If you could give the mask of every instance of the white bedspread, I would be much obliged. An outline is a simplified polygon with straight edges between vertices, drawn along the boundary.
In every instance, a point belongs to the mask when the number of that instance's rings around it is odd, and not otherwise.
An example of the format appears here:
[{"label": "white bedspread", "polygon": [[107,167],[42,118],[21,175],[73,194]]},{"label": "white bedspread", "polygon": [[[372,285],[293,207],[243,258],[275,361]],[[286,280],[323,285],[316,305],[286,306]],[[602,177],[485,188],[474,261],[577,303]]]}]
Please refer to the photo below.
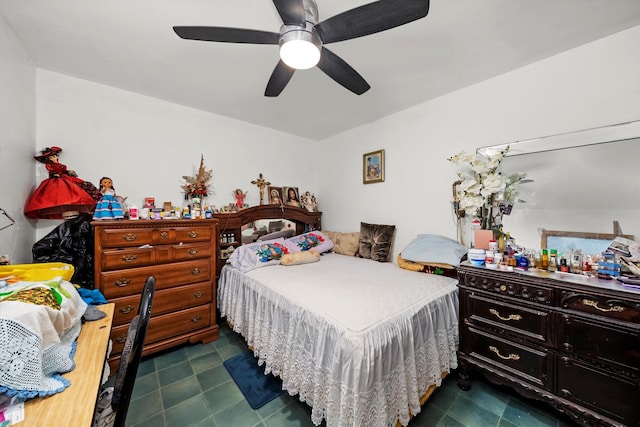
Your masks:
[{"label": "white bedspread", "polygon": [[323,255],[320,262],[293,266],[271,266],[257,269],[244,274],[227,265],[223,268],[218,288],[218,303],[222,316],[226,316],[236,331],[243,335],[259,357],[259,364],[266,364],[266,372],[272,372],[282,378],[284,388],[292,395],[297,394],[312,407],[312,421],[317,425],[325,418],[328,426],[394,426],[398,420],[406,426],[411,415],[420,412],[419,399],[432,384],[440,385],[441,374],[457,367],[456,352],[458,345],[458,297],[455,279],[405,270],[392,263],[383,263],[331,253]]}]

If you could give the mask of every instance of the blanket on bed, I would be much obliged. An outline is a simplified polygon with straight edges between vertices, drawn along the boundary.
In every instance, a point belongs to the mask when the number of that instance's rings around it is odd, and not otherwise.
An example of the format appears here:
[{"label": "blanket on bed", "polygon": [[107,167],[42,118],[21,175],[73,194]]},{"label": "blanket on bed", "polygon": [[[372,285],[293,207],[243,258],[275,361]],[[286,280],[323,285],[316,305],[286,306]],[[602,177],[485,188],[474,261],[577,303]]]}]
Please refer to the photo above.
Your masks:
[{"label": "blanket on bed", "polygon": [[458,344],[458,302],[456,280],[439,276],[422,274],[401,269],[397,265],[335,254],[325,254],[320,262],[290,267],[276,265],[242,273],[229,266],[223,267],[218,290],[218,304],[222,314],[232,322],[235,330],[244,336],[266,371],[282,377],[284,389],[312,405],[312,421],[318,425],[325,418],[328,426],[393,426],[398,420],[405,426],[411,415],[420,412],[419,399],[432,384],[440,385],[442,373],[457,367],[456,351]]}]

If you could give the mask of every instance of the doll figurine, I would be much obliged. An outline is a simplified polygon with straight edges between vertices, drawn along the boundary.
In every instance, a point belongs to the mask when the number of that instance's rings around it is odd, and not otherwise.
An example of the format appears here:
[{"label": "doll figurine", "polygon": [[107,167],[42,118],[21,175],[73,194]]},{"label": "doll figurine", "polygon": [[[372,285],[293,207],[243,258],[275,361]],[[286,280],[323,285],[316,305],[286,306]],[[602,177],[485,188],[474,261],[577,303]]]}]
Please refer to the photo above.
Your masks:
[{"label": "doll figurine", "polygon": [[233,194],[236,200],[236,205],[238,209],[242,209],[244,205],[244,200],[246,196],[247,192],[244,192],[239,188],[235,190]]},{"label": "doll figurine", "polygon": [[101,220],[124,219],[124,211],[120,196],[116,196],[111,178],[107,177],[103,177],[100,181],[100,192],[102,193],[102,197],[97,203],[93,218],[95,220]]},{"label": "doll figurine", "polygon": [[29,197],[25,206],[25,216],[32,218],[57,219],[68,219],[77,216],[81,213],[90,213],[94,210],[96,203],[103,196],[100,192],[91,182],[80,179],[73,170],[68,170],[66,166],[58,161],[59,154],[63,149],[53,146],[43,149],[34,159],[40,163],[44,163],[49,175],[36,189]]},{"label": "doll figurine", "polygon": [[307,211],[312,212],[313,212],[312,194],[308,191],[306,191],[301,197],[301,201],[302,207],[304,207]]}]

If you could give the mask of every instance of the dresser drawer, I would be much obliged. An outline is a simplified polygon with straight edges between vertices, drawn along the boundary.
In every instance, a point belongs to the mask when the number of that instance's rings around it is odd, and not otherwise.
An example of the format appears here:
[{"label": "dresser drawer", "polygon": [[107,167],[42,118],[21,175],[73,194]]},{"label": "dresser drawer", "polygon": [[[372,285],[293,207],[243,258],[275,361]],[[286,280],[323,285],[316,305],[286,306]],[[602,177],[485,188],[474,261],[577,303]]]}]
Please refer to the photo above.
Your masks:
[{"label": "dresser drawer", "polygon": [[[207,327],[211,325],[211,312],[215,307],[211,304],[203,305],[175,312],[157,316],[152,316],[149,323],[149,327],[145,339],[145,345],[149,344]],[[111,338],[113,342],[112,354],[115,356],[121,353],[125,342],[128,328],[128,324],[113,327],[111,333]]]},{"label": "dresser drawer", "polygon": [[595,318],[576,316],[566,313],[557,315],[559,327],[557,348],[564,352],[593,360],[611,367],[621,368],[640,376],[640,325],[618,324],[601,321]]},{"label": "dresser drawer", "polygon": [[138,248],[116,249],[104,250],[102,257],[102,270],[112,270],[150,265],[155,263],[155,250],[151,247],[147,247],[145,248]]},{"label": "dresser drawer", "polygon": [[177,245],[172,246],[172,260],[179,261],[212,256],[210,243],[204,242],[200,243],[193,243]]},{"label": "dresser drawer", "polygon": [[527,301],[539,304],[551,305],[553,302],[553,289],[545,287],[532,283],[520,280],[514,277],[506,279],[495,277],[488,275],[471,275],[467,274],[462,276],[463,280],[462,284],[468,287],[493,293],[500,295]]},{"label": "dresser drawer", "polygon": [[550,345],[554,344],[551,333],[550,311],[533,309],[496,300],[472,293],[468,293],[467,301],[469,308],[467,312],[471,314],[467,320],[469,324],[486,328],[498,333],[507,333]]},{"label": "dresser drawer", "polygon": [[640,411],[637,406],[640,401],[640,386],[638,378],[632,379],[627,376],[614,374],[606,372],[567,356],[558,358],[557,371],[557,394],[561,397],[590,409],[595,412],[600,413],[626,426],[640,426]]},{"label": "dresser drawer", "polygon": [[467,337],[466,350],[469,355],[497,368],[510,373],[530,383],[547,390],[552,390],[553,355],[549,352],[528,347],[476,329],[469,327]]},{"label": "dresser drawer", "polygon": [[185,227],[179,228],[175,230],[175,241],[179,242],[188,243],[186,242],[204,241],[209,242],[213,238],[212,229],[209,227],[197,227]]},{"label": "dresser drawer", "polygon": [[100,230],[101,236],[101,243],[104,248],[135,247],[138,247],[153,242],[154,229],[152,228],[112,229],[104,228]]},{"label": "dresser drawer", "polygon": [[561,306],[567,309],[574,310],[599,316],[617,320],[640,324],[640,305],[632,303],[621,298],[577,292],[563,291],[561,297]]},{"label": "dresser drawer", "polygon": [[[160,290],[154,293],[154,300],[152,310],[154,316],[184,309],[212,302],[212,283],[209,281],[179,287]],[[113,323],[115,326],[129,323],[137,313],[140,297],[138,294],[133,296],[126,297],[110,300],[116,304]]]},{"label": "dresser drawer", "polygon": [[211,280],[211,261],[207,258],[204,258],[195,260],[155,266],[134,268],[117,271],[104,271],[100,273],[98,285],[106,299],[122,297],[141,293],[144,283],[148,276],[153,275],[156,277],[156,290]]}]

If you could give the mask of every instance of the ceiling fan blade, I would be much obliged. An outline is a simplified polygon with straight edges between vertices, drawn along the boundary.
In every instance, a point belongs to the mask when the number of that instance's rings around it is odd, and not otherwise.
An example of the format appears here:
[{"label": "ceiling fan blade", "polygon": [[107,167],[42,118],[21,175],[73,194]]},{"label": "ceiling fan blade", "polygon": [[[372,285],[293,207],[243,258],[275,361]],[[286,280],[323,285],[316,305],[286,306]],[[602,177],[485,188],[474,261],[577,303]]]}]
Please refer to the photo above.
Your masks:
[{"label": "ceiling fan blade", "polygon": [[289,25],[305,26],[305,12],[303,0],[272,0],[284,24]]},{"label": "ceiling fan blade", "polygon": [[287,85],[296,70],[288,66],[281,60],[280,60],[276,66],[270,78],[265,91],[265,96],[270,97],[277,97]]},{"label": "ceiling fan blade", "polygon": [[173,28],[177,35],[183,39],[207,41],[220,42],[240,43],[261,44],[279,44],[280,34],[271,32],[257,30],[234,28],[202,26],[174,26]]},{"label": "ceiling fan blade", "polygon": [[327,19],[317,24],[315,28],[319,33],[324,44],[347,40],[383,31],[408,23],[426,16],[429,10],[429,0],[380,0],[347,11]]},{"label": "ceiling fan blade", "polygon": [[360,74],[355,71],[354,69],[338,56],[323,46],[320,60],[317,66],[326,74],[338,83],[349,90],[358,95],[360,95],[370,89],[369,85]]}]

